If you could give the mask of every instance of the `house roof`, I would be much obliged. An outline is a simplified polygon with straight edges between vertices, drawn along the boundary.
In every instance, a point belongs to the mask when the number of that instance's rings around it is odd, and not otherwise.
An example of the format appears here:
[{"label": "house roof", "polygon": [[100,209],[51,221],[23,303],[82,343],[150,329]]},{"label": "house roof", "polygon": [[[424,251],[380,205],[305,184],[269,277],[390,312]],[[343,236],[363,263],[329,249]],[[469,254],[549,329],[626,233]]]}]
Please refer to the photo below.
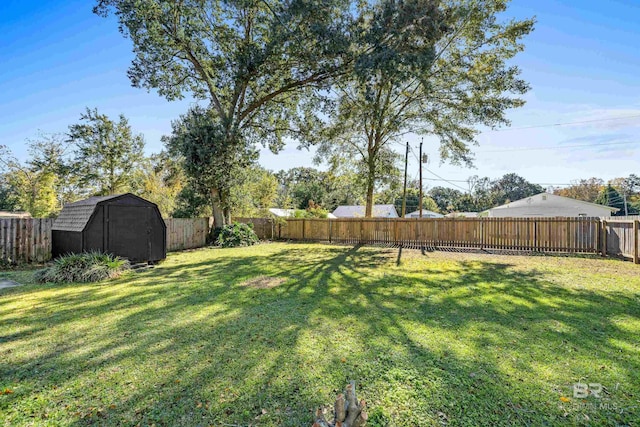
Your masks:
[{"label": "house roof", "polygon": [[[443,216],[442,214],[428,210],[424,209],[422,211],[422,216],[425,218],[442,218]],[[405,218],[412,218],[416,217],[419,218],[420,212],[420,210],[416,210],[405,215]]]},{"label": "house roof", "polygon": [[478,217],[479,213],[477,212],[452,212],[445,215],[445,217],[454,218],[464,217],[467,218],[474,218]]},{"label": "house roof", "polygon": [[98,205],[107,201],[129,196],[151,203],[131,193],[106,196],[96,196],[65,205],[59,215],[54,222],[51,230],[80,232],[84,230],[92,215]]},{"label": "house roof", "polygon": [[[558,204],[553,201],[566,204],[568,202],[575,204],[579,204],[607,209],[613,212],[620,210],[617,208],[611,207],[604,205],[588,202],[544,192],[535,195],[489,209],[490,210],[499,209],[503,209],[529,206],[533,203],[545,200],[549,201],[548,205]],[[546,195],[546,199],[542,197]]]},{"label": "house roof", "polygon": [[270,208],[269,208],[269,212],[274,215],[280,217],[290,217],[294,215],[295,210],[293,209]]},{"label": "house roof", "polygon": [[31,218],[31,216],[28,212],[18,211],[0,211],[0,218]]},{"label": "house roof", "polygon": [[[365,206],[359,205],[352,205],[348,206],[346,205],[344,206],[339,206],[334,210],[333,215],[339,218],[342,217],[365,217]],[[392,203],[387,205],[373,205],[372,210],[372,217],[398,217],[398,215],[394,205]]]}]

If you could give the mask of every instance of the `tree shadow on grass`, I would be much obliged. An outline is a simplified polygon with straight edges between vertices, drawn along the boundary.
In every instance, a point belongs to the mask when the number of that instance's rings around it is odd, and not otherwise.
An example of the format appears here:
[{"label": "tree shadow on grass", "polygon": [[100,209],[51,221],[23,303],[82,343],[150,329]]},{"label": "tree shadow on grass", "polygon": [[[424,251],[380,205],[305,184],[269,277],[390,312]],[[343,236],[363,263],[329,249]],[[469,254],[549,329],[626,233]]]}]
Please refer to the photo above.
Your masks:
[{"label": "tree shadow on grass", "polygon": [[[155,424],[160,425],[308,425],[312,408],[329,403],[348,380],[355,379],[378,419],[405,426],[453,423],[465,425],[528,425],[566,423],[551,385],[535,380],[549,365],[566,363],[569,372],[561,386],[569,385],[578,375],[594,375],[598,368],[587,366],[600,358],[610,365],[604,375],[634,387],[639,359],[621,348],[634,342],[638,335],[620,328],[612,319],[617,312],[639,317],[636,301],[629,294],[603,293],[559,287],[546,279],[544,273],[514,271],[509,264],[475,261],[455,263],[456,274],[429,266],[409,274],[395,266],[395,250],[319,246],[315,253],[305,245],[291,245],[259,256],[216,255],[215,259],[161,267],[131,279],[74,289],[71,284],[39,302],[40,310],[22,310],[28,317],[0,315],[0,330],[13,321],[21,323],[21,331],[4,339],[16,356],[0,362],[0,376],[16,393],[0,397],[0,411],[12,411],[9,416],[25,424],[36,419],[79,425]],[[273,289],[257,289],[240,284],[257,276],[281,277],[287,280]],[[40,352],[29,352],[29,346],[42,347]],[[614,420],[626,423],[626,413]],[[31,404],[34,395],[41,404]]]}]

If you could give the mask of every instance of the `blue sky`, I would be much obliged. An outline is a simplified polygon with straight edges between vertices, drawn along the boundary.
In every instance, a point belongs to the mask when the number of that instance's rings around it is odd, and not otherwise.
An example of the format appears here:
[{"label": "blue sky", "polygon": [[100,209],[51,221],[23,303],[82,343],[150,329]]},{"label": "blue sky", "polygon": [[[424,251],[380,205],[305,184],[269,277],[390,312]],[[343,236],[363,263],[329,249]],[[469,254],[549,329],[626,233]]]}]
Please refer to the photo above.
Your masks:
[{"label": "blue sky", "polygon": [[[466,189],[464,181],[471,175],[498,177],[509,172],[515,172],[536,183],[566,184],[575,179],[597,176],[606,179],[640,172],[640,28],[637,24],[640,14],[640,2],[636,0],[513,0],[507,15],[517,17],[537,16],[536,30],[526,39],[527,48],[515,61],[533,88],[526,96],[527,106],[509,113],[512,129],[483,133],[478,139],[475,169],[441,164],[437,156],[437,140],[425,139],[425,150],[432,158],[425,176],[425,186],[456,185]],[[156,152],[163,148],[159,138],[170,131],[170,122],[187,109],[191,101],[168,102],[155,93],[131,87],[125,72],[132,58],[131,42],[120,35],[114,18],[104,19],[92,14],[93,1],[61,0],[3,0],[0,5],[0,143],[9,146],[20,158],[25,156],[25,140],[38,136],[38,132],[65,132],[69,124],[75,123],[86,106],[95,107],[112,117],[124,112],[136,132],[144,133],[148,152]],[[300,165],[311,166],[312,153],[297,150],[292,143],[276,156],[263,149],[260,163],[274,171]],[[412,156],[410,176],[417,176],[417,162]],[[420,140],[409,135],[410,144],[416,148]],[[557,127],[544,125],[585,122]],[[436,175],[450,180],[452,185],[438,180]]]}]

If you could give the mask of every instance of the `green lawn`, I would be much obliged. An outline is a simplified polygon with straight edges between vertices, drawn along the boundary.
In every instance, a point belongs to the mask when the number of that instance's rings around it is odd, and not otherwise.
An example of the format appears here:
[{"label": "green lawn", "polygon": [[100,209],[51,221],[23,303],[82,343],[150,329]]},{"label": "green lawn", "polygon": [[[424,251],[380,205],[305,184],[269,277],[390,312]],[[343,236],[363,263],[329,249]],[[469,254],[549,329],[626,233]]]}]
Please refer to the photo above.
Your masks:
[{"label": "green lawn", "polygon": [[[357,380],[360,396],[368,401],[370,426],[487,425],[636,425],[640,419],[640,266],[613,260],[555,257],[526,257],[404,251],[398,264],[398,249],[279,243],[236,249],[207,249],[173,254],[156,269],[111,281],[84,285],[36,285],[0,290],[0,422],[10,426],[31,425],[310,426],[314,407],[329,404],[349,380]],[[573,383],[602,383],[601,397],[573,398]],[[1,276],[29,282],[32,272],[0,272]]]}]

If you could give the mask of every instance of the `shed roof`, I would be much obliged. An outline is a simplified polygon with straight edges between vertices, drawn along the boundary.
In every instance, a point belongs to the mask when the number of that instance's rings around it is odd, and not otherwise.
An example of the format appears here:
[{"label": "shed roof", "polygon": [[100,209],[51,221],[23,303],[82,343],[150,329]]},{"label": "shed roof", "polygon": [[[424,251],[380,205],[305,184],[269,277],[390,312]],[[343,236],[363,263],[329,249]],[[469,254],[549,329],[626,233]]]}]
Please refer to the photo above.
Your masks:
[{"label": "shed roof", "polygon": [[120,198],[127,196],[142,200],[148,203],[151,203],[131,193],[106,196],[96,196],[65,205],[59,215],[54,222],[51,230],[82,232],[91,218],[95,210],[96,206],[107,201]]}]

